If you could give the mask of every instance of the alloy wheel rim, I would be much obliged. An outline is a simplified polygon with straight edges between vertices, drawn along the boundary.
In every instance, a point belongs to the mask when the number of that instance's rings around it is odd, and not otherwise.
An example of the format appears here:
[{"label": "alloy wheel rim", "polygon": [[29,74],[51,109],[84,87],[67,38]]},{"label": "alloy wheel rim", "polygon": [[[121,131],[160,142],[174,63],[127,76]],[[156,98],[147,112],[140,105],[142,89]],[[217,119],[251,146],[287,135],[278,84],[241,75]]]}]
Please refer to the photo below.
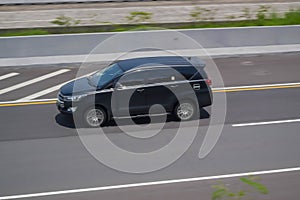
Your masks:
[{"label": "alloy wheel rim", "polygon": [[183,103],[179,105],[177,111],[177,116],[182,120],[186,120],[190,119],[193,115],[194,114],[194,110],[193,106],[189,103]]},{"label": "alloy wheel rim", "polygon": [[87,120],[88,124],[94,127],[99,126],[103,123],[104,117],[104,113],[99,109],[91,109],[87,114]]}]

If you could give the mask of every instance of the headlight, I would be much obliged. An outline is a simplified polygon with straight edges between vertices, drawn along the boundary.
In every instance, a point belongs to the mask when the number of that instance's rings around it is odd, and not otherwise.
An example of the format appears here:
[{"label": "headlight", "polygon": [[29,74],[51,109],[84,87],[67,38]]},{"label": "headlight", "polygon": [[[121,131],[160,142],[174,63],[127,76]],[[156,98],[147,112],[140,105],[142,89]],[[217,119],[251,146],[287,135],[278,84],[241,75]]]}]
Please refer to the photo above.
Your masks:
[{"label": "headlight", "polygon": [[77,95],[75,96],[65,96],[65,99],[68,101],[73,101],[71,102],[78,101],[82,98],[86,96],[87,95]]}]

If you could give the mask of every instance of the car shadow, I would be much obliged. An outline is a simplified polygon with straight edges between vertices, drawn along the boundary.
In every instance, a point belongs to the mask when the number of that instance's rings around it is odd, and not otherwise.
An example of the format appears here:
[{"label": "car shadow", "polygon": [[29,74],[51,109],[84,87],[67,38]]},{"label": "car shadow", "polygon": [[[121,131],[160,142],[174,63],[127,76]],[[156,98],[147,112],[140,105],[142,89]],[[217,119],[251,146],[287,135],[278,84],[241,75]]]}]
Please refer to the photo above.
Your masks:
[{"label": "car shadow", "polygon": [[[131,119],[137,124],[140,125],[146,125],[150,123],[150,122],[155,123],[170,122],[179,121],[173,116],[167,115],[167,117],[163,116],[159,116],[145,117],[135,117]],[[61,126],[74,129],[79,128],[87,128],[80,124],[75,124],[73,117],[70,115],[65,115],[60,113],[55,116],[55,121]],[[107,123],[106,124],[104,128],[109,127],[115,127],[120,126],[118,125],[124,126],[132,124],[131,120],[129,119],[119,119],[117,124],[115,120],[111,120]],[[203,108],[201,109],[200,110],[200,115],[199,119],[206,119],[210,118],[210,114]]]}]

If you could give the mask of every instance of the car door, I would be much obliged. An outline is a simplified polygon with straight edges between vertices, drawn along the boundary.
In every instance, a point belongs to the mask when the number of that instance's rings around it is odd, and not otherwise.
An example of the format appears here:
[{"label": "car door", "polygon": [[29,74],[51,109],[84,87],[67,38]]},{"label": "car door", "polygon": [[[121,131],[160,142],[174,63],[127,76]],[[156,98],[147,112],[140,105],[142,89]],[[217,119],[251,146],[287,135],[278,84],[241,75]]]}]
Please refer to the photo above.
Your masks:
[{"label": "car door", "polygon": [[147,113],[146,96],[144,84],[145,82],[145,77],[147,76],[146,72],[145,72],[141,70],[131,72],[127,73],[120,78],[116,84],[114,93],[115,103],[114,101],[115,109],[113,110],[117,110],[118,117],[119,116],[128,116],[128,114],[133,115],[138,115],[145,114]]},{"label": "car door", "polygon": [[[167,67],[163,68],[154,68],[148,71],[148,75],[146,79],[146,102],[149,108],[154,105],[157,104],[163,106],[166,112],[171,112],[173,108],[173,106],[176,101],[176,96],[178,84],[176,84],[176,75],[175,70]],[[155,109],[151,111],[154,113],[160,113],[163,111],[160,109]]]}]

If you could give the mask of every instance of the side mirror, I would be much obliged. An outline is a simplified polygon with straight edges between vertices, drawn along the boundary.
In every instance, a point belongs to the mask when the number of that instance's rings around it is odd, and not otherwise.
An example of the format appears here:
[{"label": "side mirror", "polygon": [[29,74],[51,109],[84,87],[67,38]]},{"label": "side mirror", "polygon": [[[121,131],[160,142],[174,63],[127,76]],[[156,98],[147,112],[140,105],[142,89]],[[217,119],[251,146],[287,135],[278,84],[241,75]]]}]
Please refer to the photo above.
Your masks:
[{"label": "side mirror", "polygon": [[115,89],[122,89],[124,87],[121,83],[117,82],[115,85]]}]

